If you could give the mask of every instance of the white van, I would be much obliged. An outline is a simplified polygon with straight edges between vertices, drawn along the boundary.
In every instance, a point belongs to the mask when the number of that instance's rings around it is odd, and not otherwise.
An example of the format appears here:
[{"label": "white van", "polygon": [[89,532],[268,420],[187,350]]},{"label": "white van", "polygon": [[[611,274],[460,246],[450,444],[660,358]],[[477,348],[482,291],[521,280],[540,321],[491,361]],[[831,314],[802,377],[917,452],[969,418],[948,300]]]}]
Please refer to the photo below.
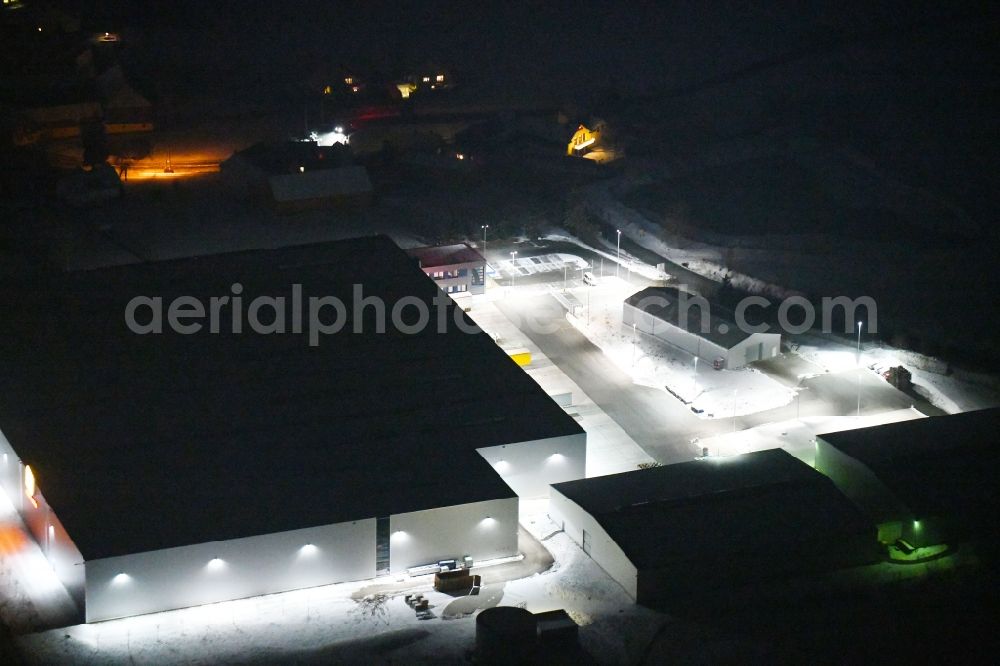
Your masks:
[{"label": "white van", "polygon": [[596,285],[596,280],[594,276],[591,272],[583,272],[583,282],[588,285],[592,286]]}]

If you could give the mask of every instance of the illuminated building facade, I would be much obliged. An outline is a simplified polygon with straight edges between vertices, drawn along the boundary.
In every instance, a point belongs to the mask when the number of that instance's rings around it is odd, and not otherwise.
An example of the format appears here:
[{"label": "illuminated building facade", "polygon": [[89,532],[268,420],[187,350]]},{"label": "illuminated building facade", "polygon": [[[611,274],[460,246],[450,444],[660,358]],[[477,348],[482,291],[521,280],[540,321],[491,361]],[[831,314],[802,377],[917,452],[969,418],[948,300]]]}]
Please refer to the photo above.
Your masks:
[{"label": "illuminated building facade", "polygon": [[715,365],[719,368],[738,369],[752,362],[772,358],[780,354],[781,334],[768,331],[752,331],[749,326],[740,327],[732,316],[722,317],[722,308],[674,287],[648,287],[628,297],[623,304],[623,324],[627,327],[634,325],[638,332],[652,336]]},{"label": "illuminated building facade", "polygon": [[486,260],[479,252],[465,244],[454,244],[452,245],[414,248],[407,250],[408,254],[418,260],[421,269],[438,284],[443,291],[453,296],[469,294],[474,295],[484,293]]},{"label": "illuminated building facade", "polygon": [[591,129],[582,124],[580,124],[567,145],[567,155],[572,156],[582,156],[598,148],[602,127],[598,125]]}]

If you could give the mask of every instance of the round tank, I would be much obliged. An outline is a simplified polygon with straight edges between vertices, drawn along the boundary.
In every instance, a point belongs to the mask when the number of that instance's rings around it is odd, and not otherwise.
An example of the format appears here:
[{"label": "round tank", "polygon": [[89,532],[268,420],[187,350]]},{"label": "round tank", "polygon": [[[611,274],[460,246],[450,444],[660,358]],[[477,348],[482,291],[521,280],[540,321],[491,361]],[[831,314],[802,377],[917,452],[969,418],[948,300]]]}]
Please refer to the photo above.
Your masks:
[{"label": "round tank", "polygon": [[530,661],[535,648],[537,631],[535,618],[532,613],[523,608],[498,606],[481,611],[476,618],[476,657],[483,664],[523,664]]}]

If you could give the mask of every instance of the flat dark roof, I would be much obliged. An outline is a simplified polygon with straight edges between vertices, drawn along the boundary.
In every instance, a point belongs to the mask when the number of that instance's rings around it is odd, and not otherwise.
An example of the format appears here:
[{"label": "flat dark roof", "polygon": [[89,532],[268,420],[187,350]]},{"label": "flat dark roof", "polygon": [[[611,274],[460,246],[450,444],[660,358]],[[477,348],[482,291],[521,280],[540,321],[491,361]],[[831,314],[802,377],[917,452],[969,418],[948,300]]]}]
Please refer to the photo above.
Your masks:
[{"label": "flat dark roof", "polygon": [[405,251],[410,255],[418,259],[422,268],[427,268],[468,263],[484,263],[485,259],[478,251],[463,243],[441,246],[432,246],[412,248]]},{"label": "flat dark roof", "polygon": [[[686,320],[682,325],[680,314],[683,310],[679,305],[681,290],[675,287],[648,287],[628,297],[625,302],[663,321],[687,331],[726,349],[730,349],[752,335],[740,329],[726,311],[726,317],[718,316],[724,309],[716,304],[711,304],[708,316],[704,316],[703,309],[697,305],[697,296],[693,294],[686,294],[689,299]],[[703,324],[708,326],[703,332]]]},{"label": "flat dark roof", "polygon": [[957,516],[1000,508],[1000,490],[997,481],[997,469],[1000,464],[1000,407],[957,414],[931,417],[820,435],[822,440],[866,466],[900,500],[919,515],[950,515]]},{"label": "flat dark roof", "polygon": [[702,557],[716,559],[731,551],[750,552],[771,549],[776,542],[826,541],[844,533],[855,534],[873,529],[858,510],[840,493],[828,478],[779,448],[727,458],[708,459],[555,484],[554,488],[592,515],[638,568],[660,568],[673,562]]},{"label": "flat dark roof", "polygon": [[[451,326],[441,335],[434,326],[410,336],[390,326],[385,334],[375,334],[372,309],[363,334],[352,333],[351,295],[354,283],[391,304],[408,295],[428,303],[441,292],[389,238],[371,237],[333,243],[220,255],[67,274],[56,281],[12,284],[0,291],[0,392],[0,427],[20,456],[35,469],[39,487],[86,559],[234,538],[512,496],[513,492],[477,452],[476,448],[579,433],[583,430],[484,333],[466,334]],[[347,304],[348,323],[340,334],[321,337],[319,347],[310,347],[305,334],[233,334],[224,323],[221,333],[136,335],[124,323],[125,304],[136,295],[163,296],[164,306],[180,295],[226,296],[237,281],[243,286],[244,310],[256,295],[291,296],[292,284],[301,284],[304,297],[335,295]],[[451,318],[455,305],[442,295]]]}]

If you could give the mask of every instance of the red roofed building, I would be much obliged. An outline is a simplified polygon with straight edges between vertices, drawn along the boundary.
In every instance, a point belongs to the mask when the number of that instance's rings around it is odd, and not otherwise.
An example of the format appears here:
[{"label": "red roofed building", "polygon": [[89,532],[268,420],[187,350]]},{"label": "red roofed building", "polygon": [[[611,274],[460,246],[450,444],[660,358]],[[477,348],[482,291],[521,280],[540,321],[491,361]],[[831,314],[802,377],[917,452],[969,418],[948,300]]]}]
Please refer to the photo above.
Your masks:
[{"label": "red roofed building", "polygon": [[418,260],[421,269],[436,282],[441,289],[450,295],[471,294],[483,294],[485,289],[485,272],[486,262],[482,255],[466,244],[449,245],[414,248],[407,250],[408,254]]}]

